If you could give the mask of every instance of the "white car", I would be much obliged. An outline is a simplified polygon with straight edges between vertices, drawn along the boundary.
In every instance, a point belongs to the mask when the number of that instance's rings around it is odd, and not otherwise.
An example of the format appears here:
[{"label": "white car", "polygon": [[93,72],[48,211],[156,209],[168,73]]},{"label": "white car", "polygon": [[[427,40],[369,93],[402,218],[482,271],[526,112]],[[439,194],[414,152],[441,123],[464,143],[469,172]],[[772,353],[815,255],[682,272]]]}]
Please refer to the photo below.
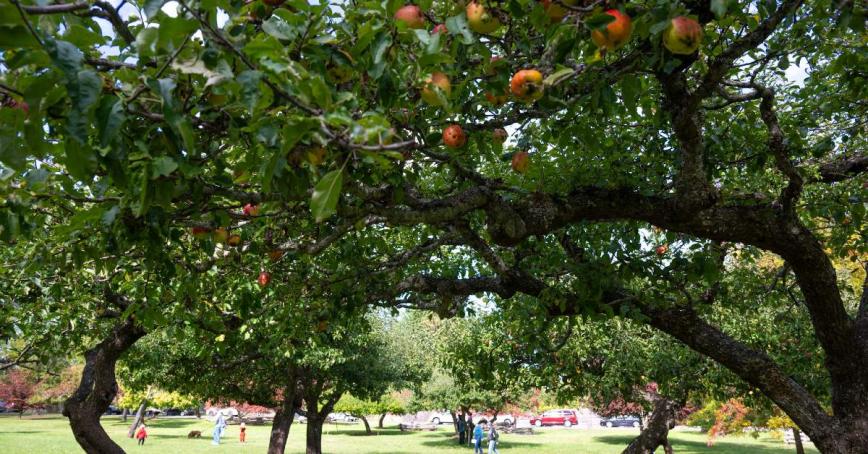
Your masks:
[{"label": "white car", "polygon": [[429,418],[429,422],[435,425],[439,425],[445,423],[453,424],[453,420],[452,415],[448,412],[432,412]]},{"label": "white car", "polygon": [[346,413],[330,413],[327,417],[327,421],[337,422],[350,423],[354,423],[358,422],[358,418]]}]

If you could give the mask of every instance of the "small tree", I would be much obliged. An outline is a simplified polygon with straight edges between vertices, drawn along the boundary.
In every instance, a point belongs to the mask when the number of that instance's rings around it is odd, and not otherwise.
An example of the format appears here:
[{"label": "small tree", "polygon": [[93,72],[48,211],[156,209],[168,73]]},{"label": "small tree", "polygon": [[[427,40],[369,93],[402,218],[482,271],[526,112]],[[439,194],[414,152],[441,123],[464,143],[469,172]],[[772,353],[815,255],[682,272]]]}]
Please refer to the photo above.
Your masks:
[{"label": "small tree", "polygon": [[20,418],[24,411],[35,406],[31,402],[37,383],[31,372],[23,369],[13,369],[0,379],[0,401],[3,401],[6,407],[12,409],[17,412]]}]

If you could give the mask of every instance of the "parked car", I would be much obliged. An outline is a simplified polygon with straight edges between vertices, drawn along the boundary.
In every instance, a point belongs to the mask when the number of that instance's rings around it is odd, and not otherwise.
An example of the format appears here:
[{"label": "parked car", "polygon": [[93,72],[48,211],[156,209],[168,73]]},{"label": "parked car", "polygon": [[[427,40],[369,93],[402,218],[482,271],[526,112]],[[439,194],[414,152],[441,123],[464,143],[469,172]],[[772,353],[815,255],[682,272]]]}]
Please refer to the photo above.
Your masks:
[{"label": "parked car", "polygon": [[293,420],[297,423],[304,424],[308,423],[307,422],[307,417],[298,413],[295,413]]},{"label": "parked car", "polygon": [[165,416],[181,416],[182,414],[182,409],[171,408],[169,409],[165,409],[162,414]]},{"label": "parked car", "polygon": [[122,414],[122,409],[118,408],[114,405],[110,405],[104,414],[107,415],[118,415]]},{"label": "parked car", "polygon": [[439,425],[445,423],[452,424],[453,420],[452,415],[448,412],[432,412],[429,418],[429,422],[435,425]]},{"label": "parked car", "polygon": [[600,425],[610,428],[615,427],[632,427],[636,428],[640,427],[641,423],[639,418],[635,416],[629,415],[624,416],[619,416],[608,418],[604,418],[600,421]]},{"label": "parked car", "polygon": [[[498,414],[494,424],[510,425],[513,424],[516,418],[513,415],[506,413],[502,414]],[[474,414],[472,418],[475,425],[481,421],[484,420],[489,423],[494,418],[494,414]]]},{"label": "parked car", "polygon": [[331,413],[327,416],[327,420],[331,422],[354,423],[358,422],[358,418],[346,413]]},{"label": "parked car", "polygon": [[574,410],[566,409],[558,409],[544,412],[541,416],[531,418],[530,423],[536,427],[562,425],[565,427],[570,427],[578,423],[578,415]]},{"label": "parked car", "polygon": [[182,416],[194,416],[196,415],[196,411],[192,409],[185,409],[187,410],[183,410],[180,414]]}]

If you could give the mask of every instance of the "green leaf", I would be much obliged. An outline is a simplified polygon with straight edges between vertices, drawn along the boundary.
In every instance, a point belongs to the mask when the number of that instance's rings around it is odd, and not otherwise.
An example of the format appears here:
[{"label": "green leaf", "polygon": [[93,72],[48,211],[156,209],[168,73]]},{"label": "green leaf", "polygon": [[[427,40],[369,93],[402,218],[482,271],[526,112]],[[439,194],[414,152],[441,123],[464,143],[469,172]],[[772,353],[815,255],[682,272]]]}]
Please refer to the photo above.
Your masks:
[{"label": "green leaf", "polygon": [[641,81],[634,75],[629,74],[622,77],[621,84],[622,100],[627,110],[631,112],[636,112],[637,100],[641,92]]},{"label": "green leaf", "polygon": [[277,15],[273,15],[262,24],[262,30],[266,33],[278,39],[289,41],[294,40],[298,35],[298,30],[285,21],[285,20]]},{"label": "green leaf", "polygon": [[593,16],[585,20],[584,23],[586,27],[592,30],[600,30],[606,27],[607,25],[615,20],[614,16],[605,13],[601,13]]},{"label": "green leaf", "polygon": [[195,151],[195,141],[192,128],[188,120],[182,115],[178,111],[175,105],[175,99],[173,94],[176,84],[174,80],[166,78],[167,79],[149,80],[148,83],[152,90],[160,94],[163,101],[163,114],[166,120],[169,124],[181,138],[188,153],[193,154]]},{"label": "green leaf", "polygon": [[337,205],[342,187],[343,173],[343,169],[338,169],[330,172],[323,176],[314,189],[311,199],[311,210],[316,222],[320,222],[335,214]]},{"label": "green leaf", "polygon": [[0,48],[4,49],[29,48],[36,48],[40,45],[25,26],[12,26],[4,25],[0,27]]},{"label": "green leaf", "polygon": [[163,5],[167,0],[146,0],[144,4],[144,8],[143,9],[144,13],[147,18],[153,18],[160,10]]},{"label": "green leaf", "polygon": [[710,9],[715,15],[718,19],[724,17],[727,11],[727,3],[726,5],[727,0],[711,0]]},{"label": "green leaf", "polygon": [[117,136],[125,119],[123,107],[119,99],[112,97],[104,97],[101,102],[96,112],[97,127],[99,132],[99,142],[101,147],[106,147],[112,143]]},{"label": "green leaf", "polygon": [[462,44],[467,45],[472,45],[475,41],[475,37],[473,33],[469,28],[466,18],[466,15],[462,13],[448,18],[445,23],[450,34],[454,36],[457,35],[462,38]]},{"label": "green leaf", "polygon": [[556,71],[545,78],[544,83],[545,86],[554,86],[566,79],[570,76],[575,73],[575,70],[571,68],[563,68]]},{"label": "green leaf", "polygon": [[168,176],[177,169],[178,165],[176,161],[170,157],[166,156],[161,156],[153,161],[151,168],[152,168],[152,179],[154,179],[163,176]]},{"label": "green leaf", "polygon": [[262,78],[262,73],[258,71],[249,70],[241,73],[236,79],[241,86],[241,98],[242,102],[248,109],[248,111],[252,114],[258,102],[261,92],[259,87],[259,83]]}]

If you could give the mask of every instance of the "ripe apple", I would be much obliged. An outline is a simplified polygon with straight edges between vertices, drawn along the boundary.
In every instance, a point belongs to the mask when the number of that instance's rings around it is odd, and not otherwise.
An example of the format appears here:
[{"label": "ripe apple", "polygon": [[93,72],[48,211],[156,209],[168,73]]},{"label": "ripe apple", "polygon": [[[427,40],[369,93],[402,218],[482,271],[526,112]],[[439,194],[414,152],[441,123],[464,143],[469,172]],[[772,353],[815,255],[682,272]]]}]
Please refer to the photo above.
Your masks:
[{"label": "ripe apple", "polygon": [[435,90],[435,87],[439,88],[447,99],[451,93],[451,84],[448,76],[441,72],[434,72],[425,80],[425,84],[421,92],[421,98],[430,105],[440,105],[441,103]]},{"label": "ripe apple", "polygon": [[662,244],[655,249],[657,255],[661,256],[667,253],[668,249],[668,244]]},{"label": "ripe apple", "polygon": [[220,243],[226,243],[229,237],[228,231],[225,228],[221,227],[214,230],[213,234],[213,238],[215,242]]},{"label": "ripe apple", "polygon": [[270,283],[271,277],[270,273],[266,271],[261,271],[258,277],[257,283],[262,287],[266,286]]},{"label": "ripe apple", "polygon": [[441,33],[445,34],[448,33],[448,29],[446,25],[441,23],[442,24],[437,24],[433,29],[431,33],[434,34]]},{"label": "ripe apple", "polygon": [[259,206],[257,205],[248,203],[243,207],[243,211],[244,215],[251,217],[254,217],[259,215]]},{"label": "ripe apple", "polygon": [[240,235],[235,234],[228,236],[227,243],[228,245],[234,247],[240,245],[242,240]]},{"label": "ripe apple", "polygon": [[670,24],[663,34],[663,43],[666,48],[674,54],[689,55],[697,51],[702,41],[702,29],[700,25],[696,20],[683,16],[679,16],[672,19]]},{"label": "ripe apple", "polygon": [[[568,10],[559,4],[551,0],[541,0],[544,8],[552,23],[560,22],[568,14]],[[561,0],[561,3],[571,6],[575,6],[578,4],[578,0]]]},{"label": "ripe apple", "polygon": [[443,142],[447,147],[455,149],[463,147],[466,143],[466,136],[460,125],[454,124],[444,129],[443,134]]},{"label": "ripe apple", "polygon": [[616,9],[611,9],[604,13],[615,18],[612,22],[609,22],[603,30],[592,30],[591,35],[592,39],[597,46],[602,49],[613,50],[620,48],[629,40],[632,30],[632,24],[629,16]]},{"label": "ripe apple", "polygon": [[514,154],[512,158],[511,165],[512,169],[518,173],[523,174],[527,172],[530,162],[529,153],[526,151],[519,151]]},{"label": "ripe apple", "polygon": [[397,10],[394,16],[395,20],[406,24],[409,29],[420,29],[425,27],[425,19],[420,8],[415,5],[405,5]]},{"label": "ripe apple", "polygon": [[522,101],[531,102],[538,100],[543,96],[543,77],[541,73],[535,69],[519,70],[511,79],[510,87],[513,94]]},{"label": "ripe apple", "polygon": [[484,6],[474,1],[467,5],[466,10],[467,19],[469,28],[477,33],[486,34],[490,34],[499,28],[500,22],[498,18],[490,13]]},{"label": "ripe apple", "polygon": [[197,227],[199,226],[190,228],[190,233],[196,238],[202,240],[208,238],[211,234],[211,229],[204,227]]},{"label": "ripe apple", "polygon": [[486,100],[491,104],[496,107],[500,106],[506,103],[508,99],[508,95],[506,94],[496,95],[491,92],[486,92],[485,95]]},{"label": "ripe apple", "polygon": [[492,132],[494,141],[501,144],[505,142],[508,137],[508,133],[505,129],[499,128],[497,128]]}]

